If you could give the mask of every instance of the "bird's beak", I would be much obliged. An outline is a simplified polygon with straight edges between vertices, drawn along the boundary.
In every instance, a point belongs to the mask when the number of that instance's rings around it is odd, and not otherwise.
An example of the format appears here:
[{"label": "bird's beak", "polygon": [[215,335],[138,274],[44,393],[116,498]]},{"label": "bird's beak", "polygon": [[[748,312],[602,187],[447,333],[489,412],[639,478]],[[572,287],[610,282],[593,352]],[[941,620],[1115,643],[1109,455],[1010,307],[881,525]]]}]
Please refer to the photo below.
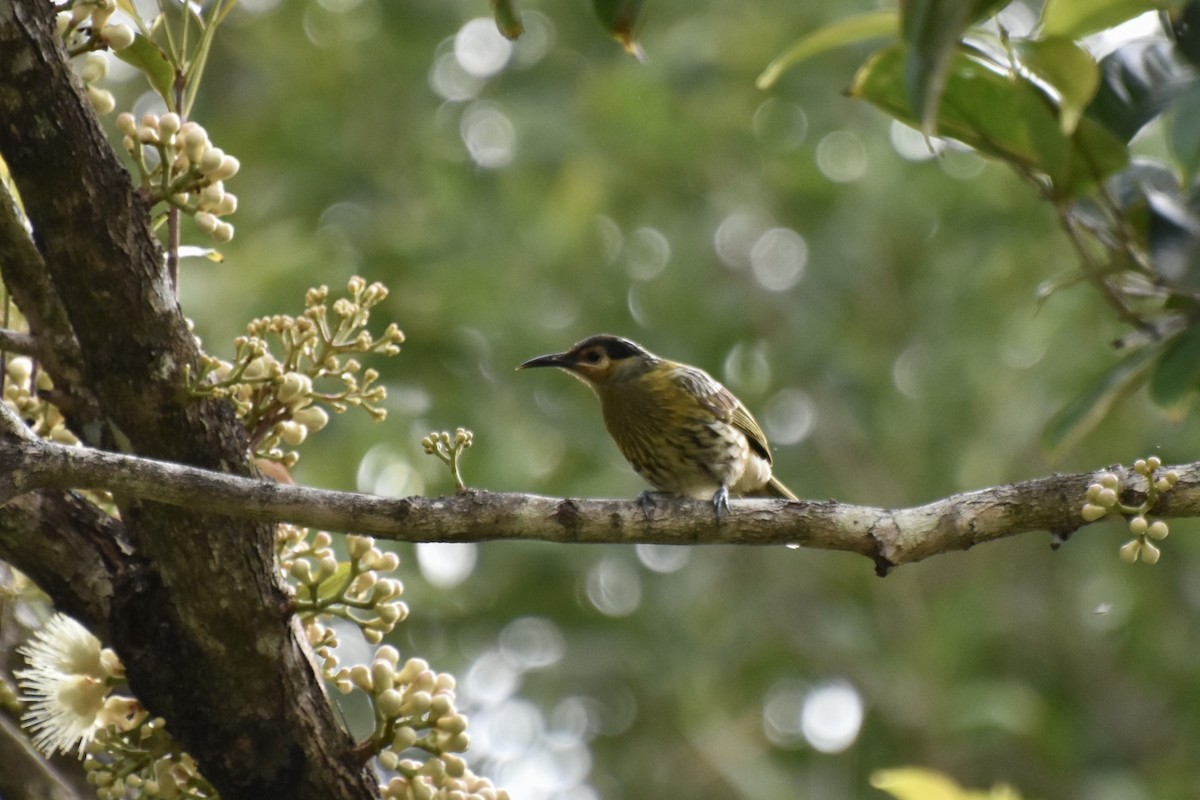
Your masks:
[{"label": "bird's beak", "polygon": [[526,361],[519,365],[517,369],[544,367],[558,367],[566,369],[570,367],[570,363],[565,353],[555,353],[536,357]]}]

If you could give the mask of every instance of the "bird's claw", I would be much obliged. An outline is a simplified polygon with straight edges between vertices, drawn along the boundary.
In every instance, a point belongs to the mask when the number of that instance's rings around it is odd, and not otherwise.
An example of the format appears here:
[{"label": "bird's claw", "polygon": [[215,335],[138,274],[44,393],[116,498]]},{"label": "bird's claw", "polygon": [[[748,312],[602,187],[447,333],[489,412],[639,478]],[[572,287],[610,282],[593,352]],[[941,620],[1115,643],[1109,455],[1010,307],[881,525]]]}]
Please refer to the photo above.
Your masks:
[{"label": "bird's claw", "polygon": [[729,511],[728,500],[728,489],[725,485],[721,485],[717,491],[713,494],[712,502],[715,516],[718,521]]},{"label": "bird's claw", "polygon": [[639,495],[638,500],[644,515],[646,522],[653,519],[656,508],[654,497],[657,493],[650,490],[646,490]]}]

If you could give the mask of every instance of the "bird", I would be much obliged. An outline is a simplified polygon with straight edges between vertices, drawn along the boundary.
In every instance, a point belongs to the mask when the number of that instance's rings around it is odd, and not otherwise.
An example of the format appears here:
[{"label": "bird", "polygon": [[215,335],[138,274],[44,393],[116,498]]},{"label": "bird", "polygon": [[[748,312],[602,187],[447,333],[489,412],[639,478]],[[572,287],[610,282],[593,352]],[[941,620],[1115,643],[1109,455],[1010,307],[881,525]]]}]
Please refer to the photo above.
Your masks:
[{"label": "bird", "polygon": [[[600,334],[583,339],[564,352],[539,356],[523,362],[516,369],[558,367],[589,386],[599,399],[606,428],[627,461],[642,478],[660,492],[701,499],[711,499],[718,520],[728,509],[729,493],[796,500],[797,496],[773,475],[771,450],[763,430],[745,406],[726,388],[702,369],[661,358],[631,340],[614,335]],[[643,508],[650,499],[649,493],[642,494]]]}]

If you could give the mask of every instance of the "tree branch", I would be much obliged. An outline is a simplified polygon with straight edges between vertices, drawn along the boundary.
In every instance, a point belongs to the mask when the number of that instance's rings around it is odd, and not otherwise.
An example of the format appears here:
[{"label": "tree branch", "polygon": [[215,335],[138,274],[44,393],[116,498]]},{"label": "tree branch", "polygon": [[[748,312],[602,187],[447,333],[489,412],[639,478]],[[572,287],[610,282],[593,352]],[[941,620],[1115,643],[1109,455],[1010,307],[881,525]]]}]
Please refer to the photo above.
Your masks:
[{"label": "tree branch", "polygon": [[[36,488],[89,488],[256,521],[287,522],[328,530],[369,534],[392,540],[457,542],[522,539],[564,543],[615,543],[797,545],[859,553],[872,559],[881,575],[896,566],[1025,532],[1051,531],[1057,545],[1085,523],[1080,514],[1088,486],[1098,480],[1100,472],[1057,475],[958,494],[914,508],[889,509],[825,501],[732,500],[729,515],[715,523],[710,503],[663,496],[648,516],[638,501],[565,499],[472,490],[452,497],[387,498],[256,480],[176,464],[56,444],[10,433],[16,418],[0,408],[0,424],[7,432],[0,440],[0,470],[12,477],[7,486],[0,485],[0,500]],[[1200,463],[1174,467],[1181,480],[1162,497],[1154,514],[1167,517],[1200,515]],[[1131,470],[1111,467],[1120,480],[1125,503],[1136,504],[1145,496],[1146,479]]]}]

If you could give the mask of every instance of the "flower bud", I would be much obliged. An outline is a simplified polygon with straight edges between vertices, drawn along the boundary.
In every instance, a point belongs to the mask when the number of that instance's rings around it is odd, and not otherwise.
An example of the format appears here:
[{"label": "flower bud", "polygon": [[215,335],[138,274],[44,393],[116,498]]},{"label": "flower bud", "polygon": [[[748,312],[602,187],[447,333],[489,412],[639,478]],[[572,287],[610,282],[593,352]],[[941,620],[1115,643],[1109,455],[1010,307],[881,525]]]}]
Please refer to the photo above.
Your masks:
[{"label": "flower bud", "polygon": [[393,687],[394,683],[395,672],[394,667],[391,662],[385,659],[376,658],[370,665],[372,684],[379,691]]},{"label": "flower bud", "polygon": [[400,692],[393,688],[389,688],[380,693],[376,701],[377,708],[382,715],[389,718],[394,718],[400,715],[401,709],[403,702],[403,697]]},{"label": "flower bud", "polygon": [[26,386],[32,373],[32,361],[29,357],[23,356],[18,356],[10,359],[7,366],[7,370],[10,380],[17,385],[22,387]]},{"label": "flower bud", "polygon": [[91,83],[103,79],[107,77],[109,65],[108,59],[104,54],[97,52],[93,52],[88,54],[80,71],[80,78],[86,83]]},{"label": "flower bud", "polygon": [[371,673],[368,667],[362,664],[357,664],[351,668],[349,677],[354,684],[362,691],[371,692],[373,688]]},{"label": "flower bud", "polygon": [[235,194],[230,193],[226,193],[221,196],[214,209],[215,213],[222,216],[228,215],[236,212],[238,205],[238,200]]},{"label": "flower bud", "polygon": [[429,708],[433,697],[428,692],[422,691],[414,691],[409,694],[404,703],[403,714],[411,716],[416,716],[425,713]]},{"label": "flower bud", "polygon": [[1138,539],[1132,539],[1120,548],[1119,554],[1122,561],[1131,564],[1137,561],[1142,547],[1142,541]]},{"label": "flower bud", "polygon": [[379,619],[388,624],[393,626],[404,617],[405,607],[401,604],[384,604],[376,607],[375,611]]},{"label": "flower bud", "polygon": [[226,243],[232,240],[235,232],[234,226],[226,222],[219,222],[212,231],[212,235],[215,241],[219,243]]},{"label": "flower bud", "polygon": [[1093,503],[1086,503],[1082,509],[1081,515],[1086,522],[1094,522],[1106,516],[1108,510],[1104,507]]},{"label": "flower bud", "polygon": [[[445,754],[441,758],[445,765],[446,773],[453,777],[460,777],[466,773],[466,763],[462,758],[449,754]],[[457,751],[462,751],[466,749],[468,743],[464,736],[460,741],[453,742],[451,747],[447,747],[446,749]]]},{"label": "flower bud", "polygon": [[114,110],[115,106],[115,99],[111,92],[88,85],[86,91],[90,102],[96,113],[102,115],[107,114]]},{"label": "flower bud", "polygon": [[1160,540],[1165,539],[1169,533],[1169,529],[1167,523],[1161,520],[1157,520],[1151,523],[1146,531],[1146,535],[1153,539]]},{"label": "flower bud", "polygon": [[417,734],[415,730],[409,726],[402,726],[396,730],[392,743],[392,749],[397,752],[401,752],[412,746],[416,742]]},{"label": "flower bud", "polygon": [[159,120],[159,130],[164,136],[169,137],[177,133],[181,127],[181,120],[178,114],[173,111],[163,115]]},{"label": "flower bud", "polygon": [[194,216],[196,224],[202,231],[210,233],[214,232],[219,222],[219,220],[212,214],[206,211],[196,212]]},{"label": "flower bud", "polygon": [[218,204],[224,195],[224,189],[222,181],[216,181],[201,189],[198,195],[198,203],[207,210]]},{"label": "flower bud", "polygon": [[1151,565],[1156,564],[1161,555],[1161,550],[1149,541],[1145,541],[1141,551],[1141,557],[1145,564]]},{"label": "flower bud", "polygon": [[255,380],[267,377],[271,371],[273,360],[269,355],[261,355],[250,362],[242,373],[243,377],[250,380]]},{"label": "flower bud", "polygon": [[236,157],[230,156],[224,156],[221,160],[220,164],[212,171],[212,177],[223,180],[233,177],[240,171],[240,162]]},{"label": "flower bud", "polygon": [[137,131],[137,126],[132,114],[128,112],[122,112],[116,119],[116,124],[118,129],[125,134],[132,137],[136,135]]},{"label": "flower bud", "polygon": [[310,562],[304,559],[297,559],[293,563],[290,571],[293,577],[297,579],[300,583],[307,584],[312,582],[312,571]]},{"label": "flower bud", "polygon": [[209,175],[219,168],[224,157],[224,152],[219,148],[212,147],[205,151],[199,159],[197,165],[202,174]]},{"label": "flower bud", "polygon": [[1147,531],[1148,526],[1148,522],[1144,516],[1137,516],[1129,519],[1129,526],[1130,532],[1136,536],[1144,535]]},{"label": "flower bud", "polygon": [[303,373],[289,372],[284,375],[277,392],[277,397],[280,402],[289,404],[299,399],[304,398],[311,394],[313,388],[311,378]]},{"label": "flower bud", "polygon": [[450,715],[441,717],[436,724],[437,729],[452,735],[464,732],[467,728],[467,719],[465,715],[457,714]]},{"label": "flower bud", "polygon": [[308,430],[306,427],[293,421],[289,420],[279,424],[278,431],[281,440],[289,446],[298,446],[303,443],[307,436]]},{"label": "flower bud", "polygon": [[117,51],[122,50],[132,45],[135,39],[135,33],[129,25],[123,23],[119,23],[114,25],[107,25],[102,28],[100,34],[100,38],[114,50]]},{"label": "flower bud", "polygon": [[187,158],[194,164],[198,162],[205,153],[209,146],[208,136],[204,128],[193,122],[188,122],[182,126],[180,132],[183,138]]},{"label": "flower bud", "polygon": [[317,580],[322,581],[330,577],[335,574],[339,566],[337,559],[332,555],[327,555],[320,558],[317,563],[318,568],[317,573]]}]

